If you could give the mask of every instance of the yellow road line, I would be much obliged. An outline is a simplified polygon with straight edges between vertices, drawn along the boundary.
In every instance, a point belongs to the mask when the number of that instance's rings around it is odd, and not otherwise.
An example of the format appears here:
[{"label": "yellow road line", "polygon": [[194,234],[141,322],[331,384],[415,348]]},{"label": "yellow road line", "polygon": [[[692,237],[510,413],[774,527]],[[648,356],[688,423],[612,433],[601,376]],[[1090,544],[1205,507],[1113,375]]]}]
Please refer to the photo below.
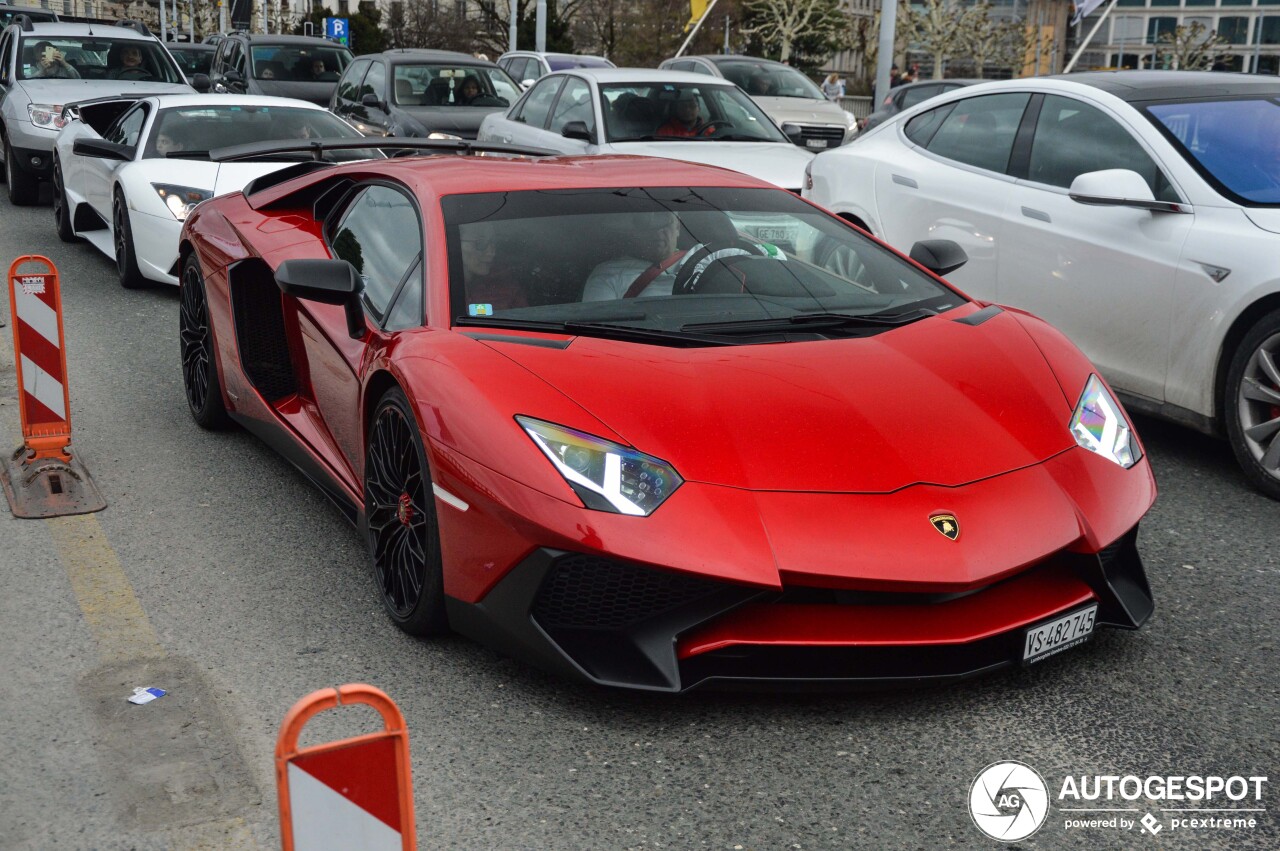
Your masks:
[{"label": "yellow road line", "polygon": [[61,560],[66,568],[74,594],[84,615],[103,664],[143,658],[163,657],[165,653],[95,514],[49,518],[45,521]]}]

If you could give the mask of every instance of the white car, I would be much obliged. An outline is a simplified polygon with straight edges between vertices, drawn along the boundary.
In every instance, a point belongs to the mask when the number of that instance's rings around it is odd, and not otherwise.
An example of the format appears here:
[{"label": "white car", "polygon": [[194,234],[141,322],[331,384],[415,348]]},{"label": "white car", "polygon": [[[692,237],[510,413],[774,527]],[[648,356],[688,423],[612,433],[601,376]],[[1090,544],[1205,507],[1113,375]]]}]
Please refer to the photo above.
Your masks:
[{"label": "white car", "polygon": [[[646,69],[578,69],[557,72],[542,77],[508,111],[487,116],[481,124],[478,139],[542,148],[575,155],[629,154],[675,159],[729,168],[798,192],[813,154],[794,145],[740,88],[726,80],[697,74]],[[681,122],[676,113],[682,107],[695,117],[693,123]],[[677,107],[680,100],[698,106]]]},{"label": "white car", "polygon": [[815,158],[804,195],[901,249],[926,238],[955,240],[967,251],[970,263],[949,278],[975,296],[1035,312],[1062,330],[1092,359],[1131,408],[1226,436],[1251,483],[1274,498],[1280,498],[1280,213],[1280,78],[1219,73],[1158,71],[1085,74],[998,82],[963,88],[907,110],[842,148]]},{"label": "white car", "polygon": [[69,122],[57,137],[54,154],[54,216],[59,237],[67,243],[82,238],[116,261],[119,279],[123,287],[140,287],[151,281],[177,285],[179,235],[186,216],[195,205],[211,197],[242,189],[249,181],[289,165],[282,161],[217,163],[208,161],[209,150],[259,141],[318,138],[363,138],[359,131],[321,107],[305,101],[265,96],[162,95],[138,98],[108,98],[69,105],[64,113]]}]

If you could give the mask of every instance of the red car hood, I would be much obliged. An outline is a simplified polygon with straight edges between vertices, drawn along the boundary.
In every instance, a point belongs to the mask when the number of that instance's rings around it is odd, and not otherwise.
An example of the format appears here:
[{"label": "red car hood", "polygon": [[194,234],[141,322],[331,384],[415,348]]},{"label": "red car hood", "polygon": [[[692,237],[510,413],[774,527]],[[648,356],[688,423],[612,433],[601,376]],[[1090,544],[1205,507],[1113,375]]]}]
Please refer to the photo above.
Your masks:
[{"label": "red car hood", "polygon": [[[1067,429],[1071,406],[1040,352],[1012,316],[1004,312],[975,327],[952,319],[973,311],[962,309],[867,338],[764,345],[682,349],[579,336],[565,350],[492,341],[488,344],[560,390],[642,451],[670,462],[686,480],[757,490],[820,492],[889,492],[917,483],[957,486],[1035,464],[1075,445]],[[515,412],[537,417],[537,410]]]}]

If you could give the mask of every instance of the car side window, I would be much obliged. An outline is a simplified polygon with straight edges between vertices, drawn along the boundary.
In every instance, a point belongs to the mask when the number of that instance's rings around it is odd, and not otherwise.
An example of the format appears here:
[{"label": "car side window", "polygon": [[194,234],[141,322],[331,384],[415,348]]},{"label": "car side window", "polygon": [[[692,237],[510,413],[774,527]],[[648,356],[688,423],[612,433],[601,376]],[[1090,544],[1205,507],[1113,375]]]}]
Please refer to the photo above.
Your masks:
[{"label": "car side window", "polygon": [[401,285],[385,324],[385,330],[394,331],[423,326],[425,317],[424,312],[422,266],[420,255]]},{"label": "car side window", "polygon": [[376,184],[364,189],[346,209],[338,223],[330,232],[329,245],[335,257],[346,260],[357,270],[365,284],[364,299],[371,312],[380,319],[385,315],[392,299],[411,266],[416,262],[422,251],[422,231],[419,215],[414,205],[404,192],[386,185]]},{"label": "car side window", "polygon": [[908,121],[903,131],[909,140],[918,145],[927,148],[943,121],[950,113],[955,104],[948,104],[925,112]]},{"label": "car side window", "polygon": [[902,102],[900,108],[904,110],[933,96],[939,93],[938,87],[934,86],[916,86],[903,93]]},{"label": "car side window", "polygon": [[12,56],[12,46],[13,40],[9,33],[5,32],[2,38],[0,36],[0,81],[8,82],[10,75],[10,67]]},{"label": "car side window", "polygon": [[533,127],[541,128],[545,126],[551,107],[556,95],[564,81],[562,76],[543,80],[534,85],[525,99],[519,114],[515,118]]},{"label": "car side window", "polygon": [[1067,189],[1079,174],[1109,169],[1128,169],[1141,175],[1151,188],[1154,197],[1163,200],[1178,200],[1170,184],[1154,161],[1128,131],[1100,110],[1086,103],[1058,95],[1046,95],[1040,111],[1032,143],[1027,179]]},{"label": "car side window", "polygon": [[685,72],[692,72],[694,62],[686,60],[682,60],[671,63],[668,67],[669,70]]},{"label": "car side window", "polygon": [[145,104],[139,104],[120,117],[107,131],[103,138],[106,141],[124,145],[130,147],[136,147],[139,141],[147,113]]},{"label": "car side window", "polygon": [[694,61],[692,64],[691,72],[711,76],[715,76],[715,75],[712,69],[700,61]]},{"label": "car side window", "polygon": [[359,91],[361,99],[365,94],[373,94],[380,101],[384,101],[386,97],[386,74],[385,67],[379,62],[372,62]]},{"label": "car side window", "polygon": [[578,121],[585,123],[589,131],[594,134],[595,130],[594,109],[588,82],[575,77],[569,77],[566,81],[555,106],[549,130],[559,135],[568,123]]},{"label": "car side window", "polygon": [[344,75],[337,88],[338,99],[349,102],[357,101],[359,88],[362,78],[369,66],[369,60],[361,60],[354,61]]},{"label": "car side window", "polygon": [[1010,93],[974,97],[958,102],[945,118],[926,146],[929,151],[941,157],[999,173],[1006,173],[1019,124],[1030,97],[1028,93]]}]

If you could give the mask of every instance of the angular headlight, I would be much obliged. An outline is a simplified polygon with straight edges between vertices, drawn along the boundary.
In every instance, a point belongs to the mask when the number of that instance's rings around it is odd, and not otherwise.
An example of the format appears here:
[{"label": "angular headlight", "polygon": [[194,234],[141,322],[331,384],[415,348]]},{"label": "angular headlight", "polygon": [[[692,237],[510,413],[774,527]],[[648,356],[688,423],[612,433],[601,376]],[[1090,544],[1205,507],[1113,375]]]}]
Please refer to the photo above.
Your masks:
[{"label": "angular headlight", "polygon": [[1079,445],[1112,461],[1127,469],[1133,466],[1143,456],[1140,447],[1128,424],[1120,407],[1097,376],[1091,374],[1069,423],[1070,431]]},{"label": "angular headlight", "polygon": [[62,129],[68,122],[63,113],[63,106],[59,104],[40,104],[32,103],[28,105],[29,118],[36,127],[57,131]]},{"label": "angular headlight", "polygon": [[641,516],[648,516],[682,484],[683,480],[669,463],[621,445],[582,432],[523,416],[515,418],[589,509]]},{"label": "angular headlight", "polygon": [[157,192],[169,210],[177,220],[184,221],[194,207],[202,201],[210,198],[212,194],[210,191],[184,186],[152,183],[153,187]]}]

